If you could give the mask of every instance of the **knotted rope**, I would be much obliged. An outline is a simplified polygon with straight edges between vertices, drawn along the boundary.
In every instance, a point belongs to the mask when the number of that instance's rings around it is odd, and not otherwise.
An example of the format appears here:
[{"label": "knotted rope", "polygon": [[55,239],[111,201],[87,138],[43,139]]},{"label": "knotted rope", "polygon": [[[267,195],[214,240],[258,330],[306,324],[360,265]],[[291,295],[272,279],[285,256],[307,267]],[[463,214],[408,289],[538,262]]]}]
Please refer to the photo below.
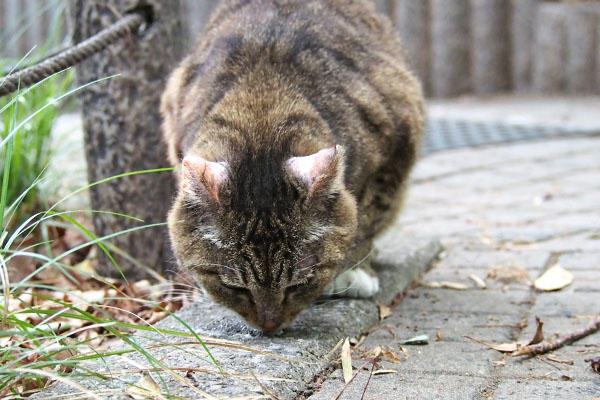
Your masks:
[{"label": "knotted rope", "polygon": [[107,28],[99,32],[93,36],[71,47],[32,66],[14,72],[0,79],[0,97],[7,95],[19,89],[23,89],[41,81],[46,78],[56,73],[75,65],[94,54],[101,51],[122,37],[129,33],[136,31],[146,20],[142,14],[138,13],[129,13]]}]

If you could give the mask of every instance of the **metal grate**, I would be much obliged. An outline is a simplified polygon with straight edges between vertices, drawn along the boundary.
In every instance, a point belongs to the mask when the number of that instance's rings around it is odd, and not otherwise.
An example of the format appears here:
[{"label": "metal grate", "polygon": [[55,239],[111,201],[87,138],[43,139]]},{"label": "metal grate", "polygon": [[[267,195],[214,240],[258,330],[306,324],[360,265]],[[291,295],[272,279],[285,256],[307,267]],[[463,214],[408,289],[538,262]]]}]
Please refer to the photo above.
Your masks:
[{"label": "metal grate", "polygon": [[443,150],[487,145],[554,137],[575,136],[599,134],[600,129],[579,129],[548,126],[511,124],[494,121],[475,121],[452,119],[430,118],[428,121],[425,140],[422,149],[422,153],[426,154]]}]

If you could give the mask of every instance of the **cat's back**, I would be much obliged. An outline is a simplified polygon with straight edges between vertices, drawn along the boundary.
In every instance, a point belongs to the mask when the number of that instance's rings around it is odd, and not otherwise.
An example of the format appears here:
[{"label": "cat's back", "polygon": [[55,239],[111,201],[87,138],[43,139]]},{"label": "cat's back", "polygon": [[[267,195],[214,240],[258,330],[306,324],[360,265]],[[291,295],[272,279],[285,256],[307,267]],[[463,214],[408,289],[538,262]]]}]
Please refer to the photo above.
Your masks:
[{"label": "cat's back", "polygon": [[[241,78],[252,72],[272,70],[275,65],[280,75],[309,101],[337,137],[337,142],[346,145],[350,168],[354,158],[365,158],[361,151],[366,148],[382,149],[373,154],[374,159],[386,158],[385,152],[394,148],[389,141],[397,141],[399,128],[404,130],[403,147],[415,148],[420,139],[423,122],[422,96],[419,85],[405,64],[402,49],[389,21],[377,13],[372,2],[368,0],[224,0],[215,11],[196,48],[182,63],[170,80],[163,102],[163,112],[166,117],[166,137],[171,161],[176,164],[195,140],[194,136],[203,120],[228,93],[235,89]],[[366,174],[372,173],[374,168],[362,168]],[[369,131],[375,132],[379,137],[368,137]]]}]

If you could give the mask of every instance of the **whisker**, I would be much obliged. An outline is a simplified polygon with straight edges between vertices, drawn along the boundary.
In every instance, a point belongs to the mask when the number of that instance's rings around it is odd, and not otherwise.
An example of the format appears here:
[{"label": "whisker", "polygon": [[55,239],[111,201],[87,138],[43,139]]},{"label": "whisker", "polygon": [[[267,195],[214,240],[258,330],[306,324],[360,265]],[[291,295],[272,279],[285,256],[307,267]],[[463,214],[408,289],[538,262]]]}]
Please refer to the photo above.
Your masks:
[{"label": "whisker", "polygon": [[314,254],[311,254],[294,263],[293,266],[294,266],[309,258],[314,256]]},{"label": "whisker", "polygon": [[322,262],[318,262],[314,264],[306,267],[304,267],[298,270],[299,271],[303,271],[309,269],[310,269],[321,264],[322,264]]},{"label": "whisker", "polygon": [[344,272],[348,271],[357,267],[361,264],[372,255],[375,250],[375,248],[372,248],[367,255],[360,260],[355,264],[350,267],[344,269],[340,274]]},{"label": "whisker", "polygon": [[332,303],[341,302],[345,300],[346,299],[340,298],[336,298],[334,299],[318,300],[313,303],[310,307],[310,309],[317,309],[322,308]]}]

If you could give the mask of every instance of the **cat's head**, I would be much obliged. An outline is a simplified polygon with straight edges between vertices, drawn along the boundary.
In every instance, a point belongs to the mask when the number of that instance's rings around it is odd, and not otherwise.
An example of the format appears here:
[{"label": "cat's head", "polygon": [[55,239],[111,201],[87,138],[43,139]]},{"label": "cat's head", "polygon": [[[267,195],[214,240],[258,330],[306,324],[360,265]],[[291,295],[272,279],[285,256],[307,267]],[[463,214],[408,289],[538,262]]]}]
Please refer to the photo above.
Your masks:
[{"label": "cat's head", "polygon": [[183,160],[180,191],[169,216],[169,229],[174,249],[180,265],[191,272],[204,287],[216,300],[235,311],[252,325],[265,331],[273,331],[288,323],[311,303],[335,277],[342,267],[348,251],[354,242],[356,231],[356,205],[353,197],[344,186],[344,165],[343,152],[341,146],[332,146],[310,155],[279,157],[272,155],[257,156],[249,153],[232,160],[209,161],[199,156],[188,155]]}]

